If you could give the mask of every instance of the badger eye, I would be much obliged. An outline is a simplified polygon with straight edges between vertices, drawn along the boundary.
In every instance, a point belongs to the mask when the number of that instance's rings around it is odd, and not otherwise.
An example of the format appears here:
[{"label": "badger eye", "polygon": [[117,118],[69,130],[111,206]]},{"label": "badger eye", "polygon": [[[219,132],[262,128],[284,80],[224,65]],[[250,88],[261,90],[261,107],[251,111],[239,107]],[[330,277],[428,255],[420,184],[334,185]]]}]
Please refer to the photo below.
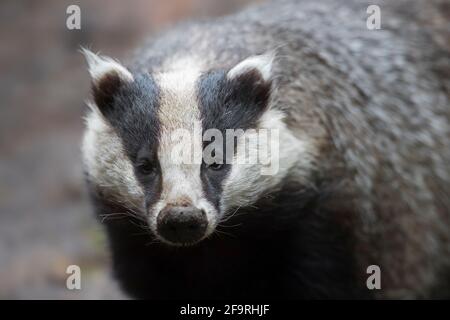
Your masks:
[{"label": "badger eye", "polygon": [[224,168],[224,164],[220,163],[213,163],[209,165],[208,168],[212,170],[217,171],[222,170],[220,169]]},{"label": "badger eye", "polygon": [[154,172],[154,167],[152,163],[150,161],[146,160],[144,161],[143,161],[137,165],[137,168],[140,173],[144,175],[148,175]]}]

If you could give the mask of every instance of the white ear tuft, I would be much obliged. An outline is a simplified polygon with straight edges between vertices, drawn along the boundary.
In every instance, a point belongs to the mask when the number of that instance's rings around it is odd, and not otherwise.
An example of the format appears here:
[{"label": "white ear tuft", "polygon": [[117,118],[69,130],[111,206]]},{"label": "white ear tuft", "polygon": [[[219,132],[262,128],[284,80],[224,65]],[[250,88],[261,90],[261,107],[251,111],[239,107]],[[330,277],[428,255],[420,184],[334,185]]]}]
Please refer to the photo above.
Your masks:
[{"label": "white ear tuft", "polygon": [[98,55],[89,50],[85,48],[82,48],[81,51],[85,57],[88,64],[90,74],[95,85],[106,75],[112,72],[116,73],[122,80],[130,82],[134,81],[132,74],[123,66],[118,62],[109,57],[103,56]]},{"label": "white ear tuft", "polygon": [[247,58],[239,63],[229,71],[227,75],[228,79],[232,79],[252,70],[255,70],[259,72],[263,78],[264,81],[268,81],[271,77],[272,65],[274,58],[274,53],[270,52],[265,54],[253,56]]}]

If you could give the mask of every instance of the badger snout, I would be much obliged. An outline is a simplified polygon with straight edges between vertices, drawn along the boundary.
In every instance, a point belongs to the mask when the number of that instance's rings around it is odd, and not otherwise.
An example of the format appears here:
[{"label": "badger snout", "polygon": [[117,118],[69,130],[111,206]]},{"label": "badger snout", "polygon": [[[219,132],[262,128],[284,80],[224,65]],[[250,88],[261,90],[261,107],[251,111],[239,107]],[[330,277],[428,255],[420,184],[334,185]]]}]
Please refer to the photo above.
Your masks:
[{"label": "badger snout", "polygon": [[202,239],[205,235],[208,224],[206,213],[202,210],[191,206],[167,206],[159,212],[157,219],[157,232],[159,236],[171,243],[181,245],[194,243]]}]

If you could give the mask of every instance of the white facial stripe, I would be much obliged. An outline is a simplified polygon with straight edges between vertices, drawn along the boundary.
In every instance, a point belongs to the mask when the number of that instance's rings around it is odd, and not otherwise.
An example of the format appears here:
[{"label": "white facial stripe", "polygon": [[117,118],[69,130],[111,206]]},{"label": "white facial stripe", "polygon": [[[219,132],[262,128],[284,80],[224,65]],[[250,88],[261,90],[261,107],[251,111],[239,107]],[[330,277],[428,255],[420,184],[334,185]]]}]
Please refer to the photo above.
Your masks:
[{"label": "white facial stripe", "polygon": [[134,174],[132,165],[126,156],[120,139],[106,121],[94,105],[90,105],[91,111],[86,118],[86,129],[83,140],[82,147],[82,152],[86,169],[93,181],[105,191],[116,201],[133,210],[143,212],[143,191],[136,179]]},{"label": "white facial stripe", "polygon": [[[279,170],[273,175],[261,175],[262,164],[240,164],[234,163],[228,176],[224,182],[221,200],[221,212],[227,212],[237,207],[251,205],[265,194],[268,190],[272,190],[284,179],[287,174],[289,169],[295,167],[297,171],[299,181],[300,183],[303,177],[305,184],[308,180],[308,176],[311,171],[313,164],[313,159],[316,151],[313,143],[306,140],[300,140],[292,134],[283,121],[283,112],[271,109],[264,114],[261,118],[259,128],[274,129],[278,129],[279,135]],[[245,149],[245,139],[256,139],[256,136],[247,133],[238,139],[237,151],[235,158]]]},{"label": "white facial stripe", "polygon": [[[214,207],[206,200],[203,189],[200,173],[200,164],[180,164],[175,162],[172,156],[173,147],[180,141],[172,139],[174,130],[182,129],[186,130],[190,133],[192,144],[202,145],[201,136],[201,132],[197,132],[195,128],[201,128],[201,117],[199,108],[197,104],[196,89],[196,82],[200,75],[200,71],[195,68],[172,71],[168,73],[159,74],[155,78],[161,89],[160,105],[158,114],[161,128],[158,155],[163,178],[162,185],[161,201],[164,205],[187,201],[196,207],[205,210],[209,223],[209,228],[214,228],[216,215]],[[162,203],[159,208],[155,208],[155,213],[162,208]],[[194,147],[186,145],[185,148]],[[194,137],[194,132],[198,133]]]}]

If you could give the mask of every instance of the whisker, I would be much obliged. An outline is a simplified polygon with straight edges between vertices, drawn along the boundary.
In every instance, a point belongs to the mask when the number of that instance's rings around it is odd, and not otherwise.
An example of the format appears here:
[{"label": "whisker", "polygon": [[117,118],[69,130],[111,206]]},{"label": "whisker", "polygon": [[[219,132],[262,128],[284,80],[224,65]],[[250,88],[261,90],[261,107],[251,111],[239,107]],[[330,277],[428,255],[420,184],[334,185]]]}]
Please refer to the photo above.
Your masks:
[{"label": "whisker", "polygon": [[154,244],[161,243],[162,243],[160,240],[155,237],[153,240],[148,242],[143,245],[148,246],[150,246]]},{"label": "whisker", "polygon": [[231,225],[225,225],[220,223],[219,222],[218,227],[222,227],[229,228],[238,227],[242,225],[242,223]]},{"label": "whisker", "polygon": [[219,235],[224,235],[234,238],[236,238],[236,236],[230,233],[226,232],[216,229],[214,233],[217,233]]},{"label": "whisker", "polygon": [[141,224],[134,222],[136,221],[130,220],[129,221],[129,222],[141,229],[148,232],[151,229],[148,226]]},{"label": "whisker", "polygon": [[127,213],[123,212],[118,212],[114,213],[110,213],[98,215],[102,218],[101,223],[102,223],[108,219],[120,219],[125,218],[129,216]]},{"label": "whisker", "polygon": [[238,206],[236,210],[230,215],[227,217],[226,216],[224,220],[223,218],[220,222],[225,222],[232,218],[238,211],[241,207],[242,206]]}]

